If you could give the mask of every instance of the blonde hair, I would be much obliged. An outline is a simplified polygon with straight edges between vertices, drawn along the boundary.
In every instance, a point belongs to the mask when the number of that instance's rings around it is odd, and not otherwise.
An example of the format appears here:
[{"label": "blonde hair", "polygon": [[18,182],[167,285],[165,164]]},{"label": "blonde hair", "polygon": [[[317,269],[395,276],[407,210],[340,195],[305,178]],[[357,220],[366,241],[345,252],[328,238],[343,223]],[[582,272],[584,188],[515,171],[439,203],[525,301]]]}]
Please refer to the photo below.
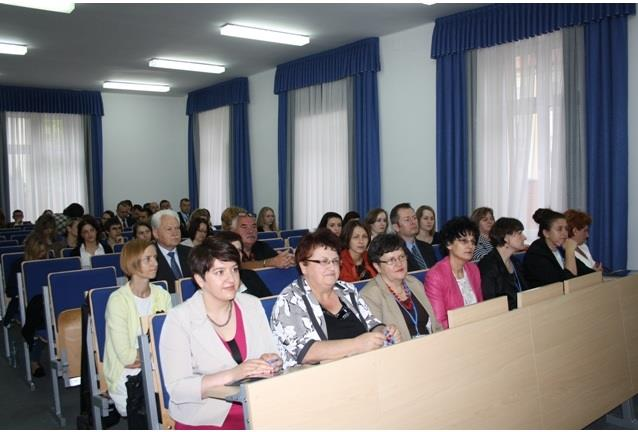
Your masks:
[{"label": "blonde hair", "polygon": [[265,225],[265,217],[267,212],[270,211],[272,212],[274,217],[272,225],[268,228],[273,231],[279,231],[277,224],[276,217],[276,215],[273,209],[269,207],[262,207],[259,212],[258,215],[256,223],[258,228],[263,228]]},{"label": "blonde hair", "polygon": [[123,272],[130,278],[140,267],[140,260],[145,250],[154,244],[149,241],[138,239],[132,239],[123,246],[120,258],[120,265]]}]

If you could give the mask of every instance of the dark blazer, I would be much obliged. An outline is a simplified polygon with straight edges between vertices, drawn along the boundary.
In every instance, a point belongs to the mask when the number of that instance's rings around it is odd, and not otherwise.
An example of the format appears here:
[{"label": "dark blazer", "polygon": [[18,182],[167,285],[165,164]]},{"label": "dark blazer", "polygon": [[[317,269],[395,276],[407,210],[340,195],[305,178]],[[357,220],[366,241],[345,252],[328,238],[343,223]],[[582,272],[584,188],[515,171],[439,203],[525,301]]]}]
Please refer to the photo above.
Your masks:
[{"label": "dark blazer", "polygon": [[587,268],[584,264],[578,265],[579,260],[576,258],[578,275],[573,275],[568,269],[562,269],[556,259],[546,242],[544,238],[539,238],[532,243],[529,248],[524,257],[523,266],[525,277],[530,287],[533,288],[542,286],[557,282],[561,282],[568,279],[593,272],[594,270]]},{"label": "dark blazer", "polygon": [[[152,281],[163,280],[167,282],[169,293],[175,293],[175,278],[169,263],[155,243],[157,254],[158,269],[157,270],[156,276]],[[192,248],[182,245],[178,245],[176,249],[183,277],[192,277],[192,273],[189,265],[188,258],[190,252]]]},{"label": "dark blazer", "polygon": [[[429,244],[420,240],[416,239],[415,241],[418,248],[426,263],[428,269],[432,267],[436,264],[436,260],[433,247]],[[404,243],[403,248],[406,254],[408,261],[408,271],[410,272],[414,271],[421,270],[417,262],[412,253]]]},{"label": "dark blazer", "polygon": [[478,263],[481,275],[481,283],[484,300],[486,300],[501,296],[507,296],[509,310],[517,308],[517,293],[519,289],[517,282],[519,282],[521,291],[528,289],[528,286],[523,274],[521,266],[516,259],[511,259],[517,274],[510,274],[497,249],[495,248]]},{"label": "dark blazer", "polygon": [[240,278],[241,282],[245,285],[247,289],[244,293],[253,295],[260,298],[264,297],[268,297],[273,295],[255,271],[248,269],[240,269]]},{"label": "dark blazer", "polygon": [[180,223],[180,229],[182,237],[188,237],[188,227],[187,227],[189,220],[189,218],[184,216],[182,212],[180,211],[177,212]]}]

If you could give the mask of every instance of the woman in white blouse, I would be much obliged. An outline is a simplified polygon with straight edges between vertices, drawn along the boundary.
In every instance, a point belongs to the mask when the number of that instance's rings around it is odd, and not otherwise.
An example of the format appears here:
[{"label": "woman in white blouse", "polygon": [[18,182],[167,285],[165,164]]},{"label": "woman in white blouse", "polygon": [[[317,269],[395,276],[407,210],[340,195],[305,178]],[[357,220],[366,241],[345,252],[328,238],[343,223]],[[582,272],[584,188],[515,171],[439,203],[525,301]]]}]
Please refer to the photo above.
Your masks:
[{"label": "woman in white blouse", "polygon": [[113,252],[112,248],[105,242],[100,242],[98,239],[99,228],[97,223],[94,218],[88,216],[83,218],[78,225],[78,246],[72,251],[72,256],[80,256],[82,268],[91,268],[91,257],[97,255],[102,255]]}]

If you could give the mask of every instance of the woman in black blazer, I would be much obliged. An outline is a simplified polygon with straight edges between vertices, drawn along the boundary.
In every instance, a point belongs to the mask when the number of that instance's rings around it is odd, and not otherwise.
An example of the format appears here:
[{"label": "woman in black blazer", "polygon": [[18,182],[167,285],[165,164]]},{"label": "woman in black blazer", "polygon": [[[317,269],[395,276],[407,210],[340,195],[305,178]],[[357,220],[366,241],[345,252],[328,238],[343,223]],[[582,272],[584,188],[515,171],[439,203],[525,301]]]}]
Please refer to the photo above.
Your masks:
[{"label": "woman in black blazer", "polygon": [[519,220],[512,218],[499,218],[491,228],[489,236],[494,249],[478,263],[481,274],[481,282],[484,300],[502,296],[507,296],[509,310],[515,309],[517,305],[517,293],[528,288],[521,266],[517,260],[511,258],[513,254],[524,250],[526,237],[523,232],[524,226]]},{"label": "woman in black blazer", "polygon": [[574,240],[568,237],[567,224],[565,216],[550,209],[539,209],[534,213],[533,218],[539,225],[539,238],[531,244],[524,258],[524,268],[525,276],[531,288],[542,286],[561,281],[592,272],[578,266],[575,254],[577,244]]}]

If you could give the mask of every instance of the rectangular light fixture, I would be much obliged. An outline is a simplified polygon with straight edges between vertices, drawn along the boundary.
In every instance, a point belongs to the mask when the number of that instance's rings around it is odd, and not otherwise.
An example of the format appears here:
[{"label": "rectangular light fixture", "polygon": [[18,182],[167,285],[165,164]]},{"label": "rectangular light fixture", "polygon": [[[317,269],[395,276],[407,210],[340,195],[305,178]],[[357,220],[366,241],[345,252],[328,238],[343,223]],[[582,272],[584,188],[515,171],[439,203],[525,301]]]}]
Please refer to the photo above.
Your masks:
[{"label": "rectangular light fixture", "polygon": [[150,60],[148,65],[151,67],[192,71],[209,73],[220,74],[225,72],[225,67],[211,64],[190,62],[154,58]]},{"label": "rectangular light fixture", "polygon": [[12,0],[6,1],[2,0],[0,3],[15,6],[25,7],[29,8],[65,13],[70,13],[74,10],[75,6],[74,2],[59,0]]},{"label": "rectangular light fixture", "polygon": [[24,55],[27,53],[27,46],[14,44],[0,43],[0,54]]},{"label": "rectangular light fixture", "polygon": [[103,88],[108,89],[114,89],[136,91],[164,92],[168,92],[171,88],[167,85],[161,85],[151,84],[135,83],[121,82],[107,81],[103,83]]},{"label": "rectangular light fixture", "polygon": [[255,28],[229,24],[225,24],[220,30],[222,35],[258,40],[286,44],[300,46],[306,45],[310,42],[310,38],[306,36],[269,30]]}]

